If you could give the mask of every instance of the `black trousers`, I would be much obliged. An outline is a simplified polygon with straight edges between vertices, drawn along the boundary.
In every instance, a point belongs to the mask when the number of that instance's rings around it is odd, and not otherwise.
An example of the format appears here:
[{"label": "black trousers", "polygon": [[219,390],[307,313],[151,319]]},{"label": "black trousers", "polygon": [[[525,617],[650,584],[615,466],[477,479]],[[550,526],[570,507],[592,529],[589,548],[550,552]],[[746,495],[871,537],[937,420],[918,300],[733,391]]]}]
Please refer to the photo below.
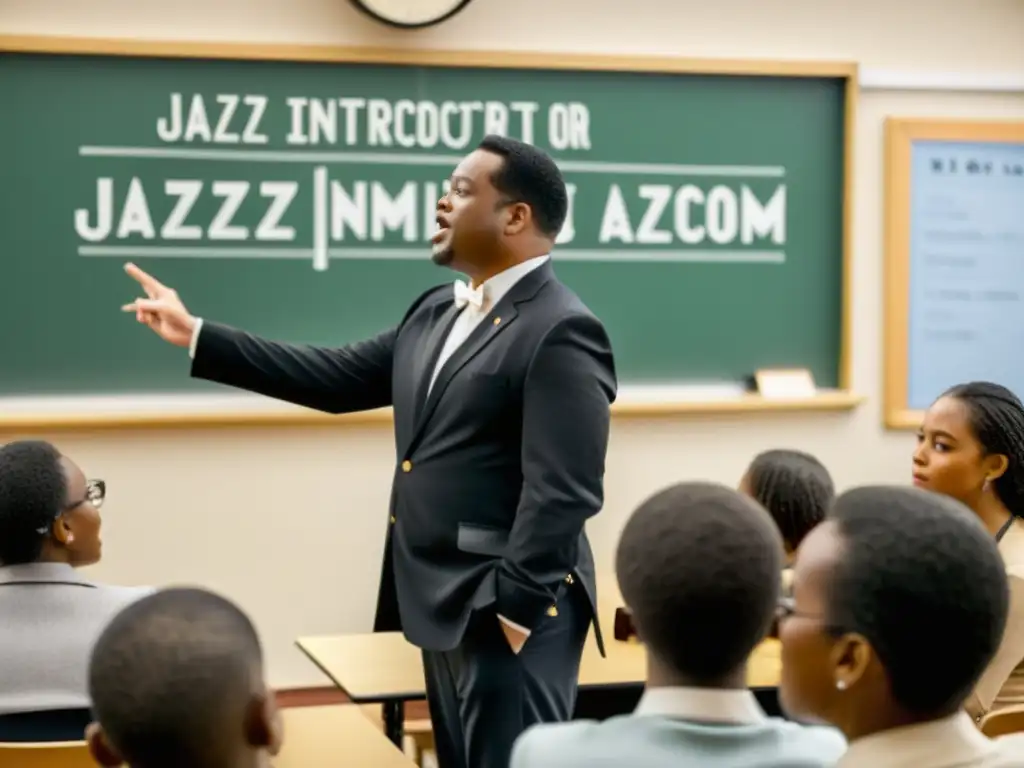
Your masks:
[{"label": "black trousers", "polygon": [[531,724],[569,720],[575,705],[580,661],[591,618],[589,604],[579,584],[568,586],[557,604],[558,616],[548,616],[533,630],[519,654],[513,653],[492,609],[475,614],[460,645],[452,651],[423,651],[428,703],[432,722],[439,768],[508,768],[514,740]]}]

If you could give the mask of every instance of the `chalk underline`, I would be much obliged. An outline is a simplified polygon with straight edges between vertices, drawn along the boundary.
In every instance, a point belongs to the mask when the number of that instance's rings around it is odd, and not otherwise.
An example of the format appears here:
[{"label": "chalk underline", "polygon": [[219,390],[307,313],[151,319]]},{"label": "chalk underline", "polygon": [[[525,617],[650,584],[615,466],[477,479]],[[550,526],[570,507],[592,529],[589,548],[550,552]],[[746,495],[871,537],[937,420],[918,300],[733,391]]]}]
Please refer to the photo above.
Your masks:
[{"label": "chalk underline", "polygon": [[[557,261],[652,263],[696,263],[719,264],[727,263],[768,264],[783,264],[787,255],[781,250],[676,249],[672,250],[557,248],[553,254]],[[274,260],[313,260],[318,255],[314,248],[272,247],[164,246],[106,245],[78,246],[78,255],[83,257],[229,259]],[[375,247],[331,247],[326,250],[326,256],[333,260],[398,260],[423,261],[430,257],[427,246],[413,248]]]},{"label": "chalk underline", "polygon": [[[263,163],[351,164],[415,166],[435,166],[453,168],[461,161],[462,156],[441,154],[384,153],[329,151],[237,149],[201,149],[170,147],[143,147],[83,145],[78,150],[79,156],[133,159],[167,159],[209,161]],[[787,174],[783,166],[671,164],[661,163],[627,163],[581,160],[555,160],[563,172],[584,173],[641,174],[679,176],[782,178]]]}]

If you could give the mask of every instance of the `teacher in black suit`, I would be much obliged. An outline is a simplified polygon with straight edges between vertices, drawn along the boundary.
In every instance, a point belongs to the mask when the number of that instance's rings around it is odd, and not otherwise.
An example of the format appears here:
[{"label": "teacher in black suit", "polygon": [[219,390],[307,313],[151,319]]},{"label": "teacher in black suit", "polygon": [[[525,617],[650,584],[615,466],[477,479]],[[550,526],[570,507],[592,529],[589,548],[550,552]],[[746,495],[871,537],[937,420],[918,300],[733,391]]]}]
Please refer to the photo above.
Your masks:
[{"label": "teacher in black suit", "polygon": [[344,413],[393,405],[396,451],[390,518],[375,630],[400,630],[422,651],[440,768],[507,768],[513,740],[530,724],[569,719],[574,706],[581,653],[591,620],[600,644],[593,558],[583,523],[602,508],[604,466],[616,379],[610,342],[600,321],[554,274],[548,256],[567,215],[568,199],[563,178],[553,160],[529,144],[490,135],[452,173],[450,191],[438,201],[432,261],[467,275],[471,281],[437,286],[418,297],[397,325],[370,339],[335,349],[277,343],[191,316],[174,291],[132,265],[126,268],[148,294],[125,307],[167,341],[192,350],[192,375],[327,412]]}]

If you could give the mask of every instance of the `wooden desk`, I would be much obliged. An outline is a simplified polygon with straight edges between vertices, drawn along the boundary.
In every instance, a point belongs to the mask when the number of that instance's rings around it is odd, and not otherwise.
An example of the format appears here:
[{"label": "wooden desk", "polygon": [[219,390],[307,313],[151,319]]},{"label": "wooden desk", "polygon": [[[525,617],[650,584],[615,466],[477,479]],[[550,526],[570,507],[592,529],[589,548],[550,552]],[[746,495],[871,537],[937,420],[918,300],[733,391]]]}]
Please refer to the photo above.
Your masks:
[{"label": "wooden desk", "polygon": [[[421,651],[409,643],[401,633],[371,633],[367,634],[307,637],[298,639],[297,646],[356,704],[382,703],[385,733],[397,745],[402,744],[402,727],[405,701],[422,699],[426,696]],[[592,632],[588,637],[581,662],[579,681],[581,691],[592,689],[634,688],[643,685],[646,675],[645,649],[639,644],[606,640],[607,658],[600,657]],[[755,650],[748,668],[748,685],[752,688],[769,688],[778,686],[781,670],[780,649],[777,641],[769,639]]]},{"label": "wooden desk", "polygon": [[274,768],[368,768],[414,768],[414,764],[382,734],[357,705],[332,705],[282,709],[284,724],[284,743],[280,754],[270,762]]}]

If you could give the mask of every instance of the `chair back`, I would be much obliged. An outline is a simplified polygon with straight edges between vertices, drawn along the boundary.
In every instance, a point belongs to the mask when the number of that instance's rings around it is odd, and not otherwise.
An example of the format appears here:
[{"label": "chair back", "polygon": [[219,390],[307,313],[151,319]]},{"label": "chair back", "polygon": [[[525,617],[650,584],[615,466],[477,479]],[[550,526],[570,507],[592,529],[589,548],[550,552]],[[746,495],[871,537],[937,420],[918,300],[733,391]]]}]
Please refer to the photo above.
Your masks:
[{"label": "chair back", "polygon": [[72,742],[26,743],[0,743],[0,765],[4,768],[97,768],[97,764],[92,759],[85,741]]},{"label": "chair back", "polygon": [[1024,733],[1024,704],[1016,704],[991,712],[984,716],[979,726],[983,734],[991,738],[1011,734]]}]

